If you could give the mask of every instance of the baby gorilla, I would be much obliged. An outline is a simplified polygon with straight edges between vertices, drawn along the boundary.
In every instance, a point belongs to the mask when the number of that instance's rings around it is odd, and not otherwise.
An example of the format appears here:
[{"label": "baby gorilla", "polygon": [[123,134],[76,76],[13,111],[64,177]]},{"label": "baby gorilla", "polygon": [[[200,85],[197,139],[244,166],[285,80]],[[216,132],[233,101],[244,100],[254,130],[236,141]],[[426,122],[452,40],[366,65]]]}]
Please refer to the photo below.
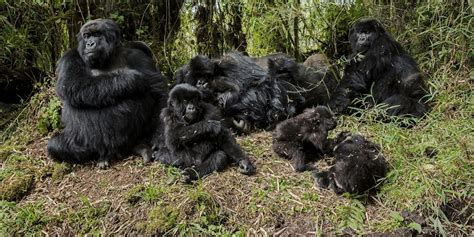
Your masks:
[{"label": "baby gorilla", "polygon": [[227,167],[228,163],[233,162],[238,163],[240,173],[249,175],[254,173],[255,169],[248,157],[242,150],[228,129],[221,125],[222,118],[217,108],[210,104],[203,102],[201,92],[195,87],[188,84],[178,84],[170,91],[167,108],[163,109],[161,117],[165,125],[165,142],[170,154],[156,157],[160,162],[185,169],[184,172],[185,182],[190,182],[213,172],[214,171],[220,171]]},{"label": "baby gorilla", "polygon": [[314,108],[307,109],[301,114],[295,117],[286,120],[277,125],[273,135],[273,143],[272,147],[274,152],[280,156],[292,160],[295,171],[300,172],[304,171],[308,169],[306,163],[317,158],[320,158],[326,151],[328,149],[329,143],[327,139],[328,132],[336,127],[336,121],[333,115],[327,107],[323,106],[318,106]]},{"label": "baby gorilla", "polygon": [[361,194],[374,187],[381,178],[385,177],[387,170],[387,164],[384,157],[379,153],[381,147],[367,140],[362,135],[353,135],[348,132],[343,132],[331,143],[334,144],[333,152],[335,157],[334,165],[327,171],[313,173],[319,186],[323,188],[329,188],[338,194],[346,192],[353,194]]}]

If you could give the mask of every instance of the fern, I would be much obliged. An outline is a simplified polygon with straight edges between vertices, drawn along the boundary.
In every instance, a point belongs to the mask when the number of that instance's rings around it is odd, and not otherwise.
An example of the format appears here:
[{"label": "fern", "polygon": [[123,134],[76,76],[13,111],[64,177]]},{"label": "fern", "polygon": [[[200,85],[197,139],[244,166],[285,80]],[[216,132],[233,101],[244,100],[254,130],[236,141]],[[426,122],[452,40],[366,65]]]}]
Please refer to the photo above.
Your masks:
[{"label": "fern", "polygon": [[347,228],[349,228],[359,233],[362,232],[363,228],[363,222],[364,224],[366,210],[364,205],[358,200],[354,199],[352,199],[349,204],[345,206],[341,206],[339,210],[338,211],[338,215],[342,217],[342,219],[339,224],[338,228],[340,232],[341,232]]}]

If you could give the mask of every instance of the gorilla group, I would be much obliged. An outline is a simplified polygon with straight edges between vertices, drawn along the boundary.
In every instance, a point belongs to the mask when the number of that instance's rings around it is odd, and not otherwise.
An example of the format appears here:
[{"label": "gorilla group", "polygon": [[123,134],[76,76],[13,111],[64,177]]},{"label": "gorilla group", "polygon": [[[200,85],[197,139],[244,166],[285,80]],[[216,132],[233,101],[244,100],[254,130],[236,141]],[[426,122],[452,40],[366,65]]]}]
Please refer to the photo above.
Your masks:
[{"label": "gorilla group", "polygon": [[[385,159],[380,153],[380,147],[364,138],[362,135],[353,135],[347,132],[342,132],[334,139],[328,138],[328,132],[336,127],[336,122],[333,115],[327,107],[323,106],[318,107],[305,110],[302,114],[279,123],[276,128],[273,135],[273,151],[278,155],[284,158],[288,158],[292,160],[295,171],[300,172],[307,170],[314,170],[313,174],[319,186],[323,188],[328,188],[339,194],[346,193],[357,194],[361,194],[367,191],[371,191],[386,174],[388,169]],[[325,171],[318,171],[316,168],[308,166],[308,162],[315,161],[326,155],[335,157],[329,170]]]},{"label": "gorilla group", "polygon": [[97,161],[99,168],[108,168],[110,160],[133,153],[141,155],[146,163],[152,159],[184,169],[184,181],[189,182],[225,168],[230,164],[236,164],[241,173],[248,175],[255,173],[255,168],[248,156],[237,143],[232,132],[247,133],[257,129],[273,130],[273,151],[278,155],[291,160],[295,170],[299,172],[312,169],[308,164],[326,155],[335,157],[333,164],[327,171],[313,171],[320,187],[329,188],[336,192],[362,193],[373,187],[387,173],[387,164],[380,152],[379,146],[358,135],[342,133],[335,139],[328,138],[328,133],[337,127],[333,112],[345,112],[355,99],[371,93],[375,104],[383,103],[389,105],[388,114],[394,116],[422,116],[428,111],[426,87],[415,62],[401,46],[389,35],[377,20],[360,20],[353,25],[349,33],[349,39],[353,52],[344,69],[342,80],[338,83],[338,74],[320,57],[309,58],[305,63],[299,63],[288,55],[279,53],[253,59],[239,52],[230,52],[219,58],[212,59],[202,55],[197,55],[175,72],[175,85],[169,93],[166,80],[155,64],[152,51],[146,44],[137,41],[122,43],[119,27],[112,20],[98,19],[86,22],[77,36],[78,46],[66,52],[58,62],[56,91],[63,104],[62,119],[65,128],[49,140],[47,149],[52,160],[76,163]]},{"label": "gorilla group", "polygon": [[299,113],[305,108],[316,105],[328,103],[332,92],[336,86],[336,81],[330,74],[317,71],[298,63],[293,59],[283,53],[260,58],[251,58],[240,53],[231,52],[218,59],[210,59],[201,55],[194,57],[189,63],[178,70],[175,76],[176,84],[187,83],[197,87],[203,92],[205,100],[214,104],[221,109],[228,125],[233,127],[238,132],[249,132],[255,129],[272,129],[276,123]]},{"label": "gorilla group", "polygon": [[159,121],[156,116],[161,108],[165,105],[168,91],[165,79],[155,65],[150,49],[143,42],[132,42],[122,45],[120,28],[112,20],[100,19],[89,21],[83,25],[77,37],[79,43],[78,47],[67,51],[58,62],[56,91],[63,104],[61,119],[65,127],[63,131],[55,135],[49,140],[47,148],[50,157],[55,160],[77,163],[93,160],[98,161],[99,168],[107,168],[111,159],[134,152],[143,156],[145,163],[151,159],[151,139],[155,131],[159,126]]},{"label": "gorilla group", "polygon": [[330,104],[334,110],[340,112],[345,110],[351,103],[354,98],[361,98],[366,94],[371,94],[373,99],[366,102],[378,104],[382,103],[388,105],[387,113],[391,116],[401,116],[408,115],[418,117],[423,116],[427,111],[427,92],[422,75],[412,57],[404,50],[402,46],[391,37],[377,20],[371,19],[363,19],[356,22],[349,31],[349,39],[353,53],[349,56],[349,60],[344,69],[344,75],[335,92]]},{"label": "gorilla group", "polygon": [[175,78],[177,83],[185,83],[193,85],[197,87],[205,94],[206,101],[212,103],[220,108],[226,120],[226,124],[232,127],[238,132],[248,132],[255,128],[264,129],[269,129],[277,122],[287,118],[294,114],[294,110],[288,102],[286,92],[279,82],[268,76],[267,72],[257,65],[248,57],[240,53],[234,52],[226,55],[219,59],[212,60],[204,56],[199,55],[193,58],[188,65],[183,66],[176,74]]}]

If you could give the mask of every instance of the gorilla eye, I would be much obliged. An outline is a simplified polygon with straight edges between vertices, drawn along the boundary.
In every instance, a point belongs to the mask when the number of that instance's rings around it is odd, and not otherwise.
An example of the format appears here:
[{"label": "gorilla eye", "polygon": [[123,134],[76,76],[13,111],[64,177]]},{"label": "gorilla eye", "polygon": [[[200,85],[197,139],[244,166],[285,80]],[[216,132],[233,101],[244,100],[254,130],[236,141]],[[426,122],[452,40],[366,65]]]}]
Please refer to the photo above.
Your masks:
[{"label": "gorilla eye", "polygon": [[92,35],[89,33],[84,33],[83,36],[84,39],[86,39],[90,37]]}]

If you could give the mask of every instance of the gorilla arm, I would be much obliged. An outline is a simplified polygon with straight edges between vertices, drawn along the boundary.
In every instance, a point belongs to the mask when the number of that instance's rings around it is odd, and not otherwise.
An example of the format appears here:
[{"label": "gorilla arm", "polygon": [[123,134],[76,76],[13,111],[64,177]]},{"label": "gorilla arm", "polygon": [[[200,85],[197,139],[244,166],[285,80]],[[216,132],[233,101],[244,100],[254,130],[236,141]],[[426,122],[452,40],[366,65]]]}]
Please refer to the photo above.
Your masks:
[{"label": "gorilla arm", "polygon": [[169,126],[170,132],[166,133],[169,135],[165,138],[167,139],[167,143],[174,147],[179,147],[188,145],[199,141],[206,138],[218,135],[221,130],[221,122],[216,120],[202,120],[198,122],[188,125],[184,125],[180,124],[176,121],[173,121],[173,112],[166,108],[162,111],[162,118],[165,123],[171,123],[171,126]]},{"label": "gorilla arm", "polygon": [[359,64],[350,63],[350,65],[346,65],[345,74],[343,78],[337,87],[329,104],[330,107],[337,112],[341,112],[347,108],[355,97],[367,90],[368,86],[368,82],[366,77],[358,68]]},{"label": "gorilla arm", "polygon": [[57,70],[58,80],[57,89],[59,97],[64,100],[72,106],[81,108],[94,107],[99,108],[116,104],[122,98],[126,98],[133,95],[145,92],[150,89],[149,84],[139,71],[127,68],[126,66],[120,65],[110,71],[106,72],[98,70],[90,70],[85,64],[76,49],[66,53],[59,61]]}]

